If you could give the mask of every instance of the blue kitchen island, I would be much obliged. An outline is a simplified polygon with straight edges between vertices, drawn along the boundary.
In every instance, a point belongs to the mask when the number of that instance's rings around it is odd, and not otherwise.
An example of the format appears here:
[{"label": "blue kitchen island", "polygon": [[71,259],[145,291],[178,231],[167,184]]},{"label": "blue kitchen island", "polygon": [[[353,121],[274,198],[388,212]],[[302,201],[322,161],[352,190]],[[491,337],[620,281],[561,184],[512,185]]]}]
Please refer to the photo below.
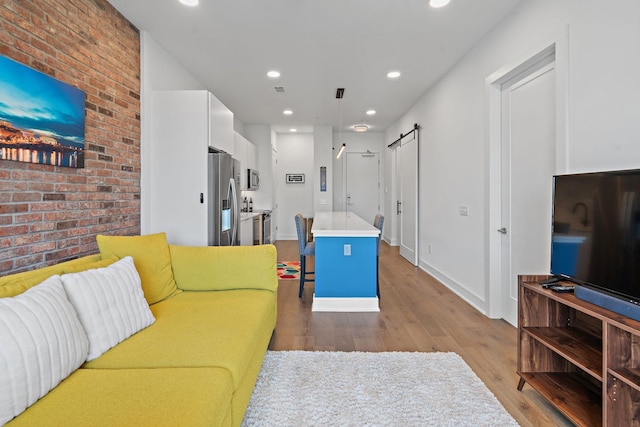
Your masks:
[{"label": "blue kitchen island", "polygon": [[311,311],[368,312],[379,312],[379,302],[376,291],[377,275],[377,241],[380,231],[368,222],[351,212],[341,211],[337,212],[316,212],[311,229],[315,242],[315,289]]}]

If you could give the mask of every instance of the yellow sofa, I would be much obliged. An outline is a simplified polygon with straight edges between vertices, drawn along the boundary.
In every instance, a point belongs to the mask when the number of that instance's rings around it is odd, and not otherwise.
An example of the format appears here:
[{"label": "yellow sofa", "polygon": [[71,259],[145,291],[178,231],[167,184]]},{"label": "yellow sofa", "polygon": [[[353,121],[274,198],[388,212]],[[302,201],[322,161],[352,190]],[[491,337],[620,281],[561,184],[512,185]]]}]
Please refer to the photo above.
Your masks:
[{"label": "yellow sofa", "polygon": [[156,322],[116,345],[97,358],[85,363],[43,397],[5,425],[10,426],[57,426],[61,425],[148,426],[239,426],[242,421],[276,322],[277,298],[276,249],[271,245],[240,247],[191,247],[167,245],[164,234],[150,236],[116,237],[97,236],[101,255],[89,256],[43,269],[0,277],[0,297],[10,297],[20,293],[52,275],[70,273],[103,266],[127,255],[131,255]]}]

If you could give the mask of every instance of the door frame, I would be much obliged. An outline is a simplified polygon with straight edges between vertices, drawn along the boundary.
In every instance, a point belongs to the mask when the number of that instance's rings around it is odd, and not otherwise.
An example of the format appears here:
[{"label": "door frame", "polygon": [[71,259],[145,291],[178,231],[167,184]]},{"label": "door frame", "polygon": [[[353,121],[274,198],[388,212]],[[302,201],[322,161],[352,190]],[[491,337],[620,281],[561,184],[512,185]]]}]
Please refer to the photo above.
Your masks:
[{"label": "door frame", "polygon": [[541,44],[541,47],[493,73],[485,79],[485,98],[487,103],[485,164],[486,168],[485,183],[487,189],[485,204],[487,213],[485,223],[485,274],[487,310],[488,317],[498,319],[503,317],[502,302],[502,291],[501,234],[496,231],[501,227],[501,188],[502,168],[501,161],[502,131],[501,121],[502,109],[502,84],[548,57],[555,55],[556,88],[556,172],[560,173],[568,171],[569,147],[569,59],[568,26],[565,26],[560,34]]}]

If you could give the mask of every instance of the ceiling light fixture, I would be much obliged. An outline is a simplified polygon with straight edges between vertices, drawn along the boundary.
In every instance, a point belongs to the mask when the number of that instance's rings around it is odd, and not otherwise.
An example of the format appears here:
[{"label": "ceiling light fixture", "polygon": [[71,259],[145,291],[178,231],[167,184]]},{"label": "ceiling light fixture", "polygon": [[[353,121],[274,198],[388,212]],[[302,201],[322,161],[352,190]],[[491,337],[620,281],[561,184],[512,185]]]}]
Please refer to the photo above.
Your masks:
[{"label": "ceiling light fixture", "polygon": [[429,3],[430,6],[434,8],[439,8],[447,5],[448,3],[449,5],[450,0],[430,0]]},{"label": "ceiling light fixture", "polygon": [[369,115],[375,115],[376,113],[376,111],[374,110],[370,110],[366,111],[366,114]]},{"label": "ceiling light fixture", "polygon": [[293,133],[297,132],[297,129],[296,128],[292,128],[288,130]]},{"label": "ceiling light fixture", "polygon": [[293,113],[293,111],[289,109],[287,109],[283,111],[283,114],[286,115],[292,115]]},{"label": "ceiling light fixture", "polygon": [[190,6],[196,6],[199,4],[199,0],[179,0],[183,5]]},{"label": "ceiling light fixture", "polygon": [[273,70],[267,72],[267,76],[271,78],[277,78],[281,76],[280,72]]},{"label": "ceiling light fixture", "polygon": [[388,78],[393,79],[400,77],[401,73],[398,71],[392,71],[387,74],[387,76]]},{"label": "ceiling light fixture", "polygon": [[[343,140],[342,135],[342,112],[341,114],[342,106],[341,106],[344,95],[345,88],[338,88],[336,91],[336,99],[338,99],[339,113],[339,127],[338,131],[340,136],[339,141]],[[346,144],[343,142],[336,156],[336,159],[339,159],[346,147]]]},{"label": "ceiling light fixture", "polygon": [[355,132],[364,132],[368,131],[369,128],[368,125],[364,124],[359,124],[352,127]]}]

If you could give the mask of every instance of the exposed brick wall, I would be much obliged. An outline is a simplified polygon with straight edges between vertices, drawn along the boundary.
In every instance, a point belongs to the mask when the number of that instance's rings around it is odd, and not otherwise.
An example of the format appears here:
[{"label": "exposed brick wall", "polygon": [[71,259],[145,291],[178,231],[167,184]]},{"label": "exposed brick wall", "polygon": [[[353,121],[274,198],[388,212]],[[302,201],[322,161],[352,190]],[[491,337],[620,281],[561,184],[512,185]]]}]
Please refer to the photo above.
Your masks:
[{"label": "exposed brick wall", "polygon": [[1,54],[79,88],[86,93],[85,150],[85,168],[77,169],[0,160],[0,275],[39,267],[97,252],[95,235],[104,233],[124,235],[140,234],[140,53],[139,32],[105,0],[2,0],[0,7],[0,50]]}]

